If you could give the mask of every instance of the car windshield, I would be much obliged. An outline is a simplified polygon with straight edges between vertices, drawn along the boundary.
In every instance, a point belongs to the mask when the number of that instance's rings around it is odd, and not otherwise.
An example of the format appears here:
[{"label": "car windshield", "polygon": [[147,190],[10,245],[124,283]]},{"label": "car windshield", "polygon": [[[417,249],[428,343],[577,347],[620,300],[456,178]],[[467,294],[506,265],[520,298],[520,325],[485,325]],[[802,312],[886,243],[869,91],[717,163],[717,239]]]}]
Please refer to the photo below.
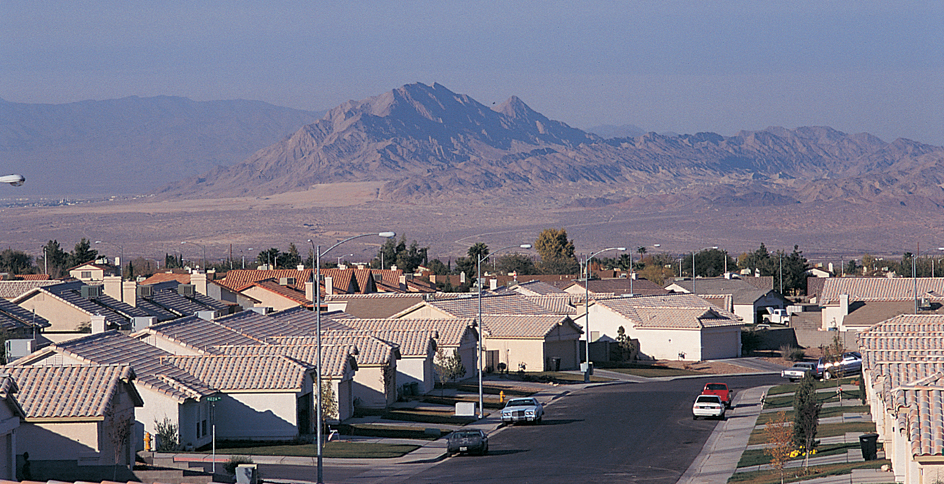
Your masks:
[{"label": "car windshield", "polygon": [[699,396],[696,401],[696,403],[719,403],[720,401],[720,397],[716,396]]},{"label": "car windshield", "polygon": [[727,388],[725,384],[720,384],[717,383],[713,384],[707,384],[706,388],[710,390],[726,390]]},{"label": "car windshield", "polygon": [[796,368],[806,369],[810,369],[813,365],[810,363],[797,363],[793,366]]},{"label": "car windshield", "polygon": [[458,432],[453,432],[452,435],[455,438],[465,438],[478,437],[479,435],[478,431],[456,431]]},{"label": "car windshield", "polygon": [[512,406],[530,406],[534,405],[534,401],[530,399],[515,399],[508,401],[507,406],[511,407]]}]

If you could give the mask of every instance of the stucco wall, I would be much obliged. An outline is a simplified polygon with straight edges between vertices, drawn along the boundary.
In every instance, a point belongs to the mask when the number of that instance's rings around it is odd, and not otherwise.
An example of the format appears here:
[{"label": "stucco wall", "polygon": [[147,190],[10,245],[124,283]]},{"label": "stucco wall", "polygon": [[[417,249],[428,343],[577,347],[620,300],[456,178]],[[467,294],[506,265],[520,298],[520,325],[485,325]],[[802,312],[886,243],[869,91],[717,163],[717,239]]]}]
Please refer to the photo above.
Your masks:
[{"label": "stucco wall", "polygon": [[274,311],[279,311],[299,306],[298,303],[265,289],[254,286],[246,289],[242,292],[248,296],[259,301],[255,306],[260,307],[272,307]]},{"label": "stucco wall", "polygon": [[83,457],[92,457],[100,451],[99,433],[98,422],[40,423],[33,423],[25,422],[20,428],[17,435],[18,453],[29,452],[31,460],[71,460]]},{"label": "stucco wall", "polygon": [[230,393],[221,394],[221,400],[216,403],[216,431],[218,440],[238,440],[242,439],[253,440],[289,440],[298,436],[296,408],[296,400],[299,395],[294,392],[277,393],[273,392],[259,393]]},{"label": "stucco wall", "polygon": [[652,330],[648,329],[636,330],[627,328],[627,334],[634,339],[638,339],[640,343],[640,354],[649,358],[670,360],[701,361],[701,332],[697,330]]},{"label": "stucco wall", "polygon": [[30,311],[35,311],[37,315],[41,316],[50,322],[50,326],[43,331],[75,331],[81,324],[90,323],[91,315],[63,302],[62,300],[43,292],[39,292],[21,303],[20,306]]},{"label": "stucco wall", "polygon": [[[357,372],[355,373],[353,385],[353,397],[359,400],[359,405],[368,408],[384,408],[395,400],[395,388],[397,384],[395,376],[389,388],[384,388],[383,375],[383,367],[377,366],[359,366]],[[390,393],[394,394],[391,401]]]},{"label": "stucco wall", "polygon": [[397,366],[397,383],[398,387],[414,382],[418,382],[420,392],[424,394],[433,390],[435,383],[435,377],[433,373],[432,363],[431,357],[421,358],[408,357],[399,359]]}]

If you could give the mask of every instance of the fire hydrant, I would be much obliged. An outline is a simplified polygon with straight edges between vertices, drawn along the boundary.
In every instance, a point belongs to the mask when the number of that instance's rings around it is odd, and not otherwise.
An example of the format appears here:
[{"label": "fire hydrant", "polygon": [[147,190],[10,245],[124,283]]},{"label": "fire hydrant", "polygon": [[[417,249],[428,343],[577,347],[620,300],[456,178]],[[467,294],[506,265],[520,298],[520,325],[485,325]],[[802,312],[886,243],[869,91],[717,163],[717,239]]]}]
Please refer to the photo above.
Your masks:
[{"label": "fire hydrant", "polygon": [[504,403],[504,390],[500,391],[500,403]]},{"label": "fire hydrant", "polygon": [[152,440],[151,435],[149,432],[145,432],[144,435],[144,445],[145,451],[151,451],[151,442]]}]

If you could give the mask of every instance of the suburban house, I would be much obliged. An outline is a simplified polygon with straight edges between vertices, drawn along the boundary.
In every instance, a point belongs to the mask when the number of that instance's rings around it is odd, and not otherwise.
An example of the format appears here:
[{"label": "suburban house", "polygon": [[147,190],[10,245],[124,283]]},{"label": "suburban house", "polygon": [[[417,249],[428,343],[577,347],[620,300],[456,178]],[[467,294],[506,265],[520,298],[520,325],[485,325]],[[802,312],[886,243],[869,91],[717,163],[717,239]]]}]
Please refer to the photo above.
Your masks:
[{"label": "suburban house", "polygon": [[[367,408],[386,408],[397,400],[397,364],[400,357],[398,346],[364,331],[354,330],[325,330],[321,334],[322,345],[347,345],[356,347],[354,355],[357,371],[354,375],[353,394],[355,405]],[[275,337],[268,339],[278,346],[285,347],[290,346],[311,347],[317,345],[317,336],[295,337]],[[309,363],[316,365],[317,358],[313,358]],[[278,349],[265,349],[269,351],[278,351]]]},{"label": "suburban house", "polygon": [[526,296],[536,296],[555,295],[570,294],[563,289],[549,283],[542,281],[536,280],[515,284],[508,287],[509,290],[514,291]]},{"label": "suburban house", "polygon": [[[395,318],[406,319],[468,318],[474,318],[478,316],[479,308],[479,300],[475,294],[462,294],[457,297],[453,295],[445,295],[441,298],[430,298],[402,311],[394,316]],[[497,315],[547,315],[558,314],[553,310],[535,302],[532,298],[512,292],[498,294],[482,294],[482,314]],[[572,308],[568,310],[571,314],[575,312]]]},{"label": "suburban house", "polygon": [[[16,453],[29,453],[33,476],[37,477],[45,475],[80,475],[83,468],[88,471],[106,466],[110,469],[117,465],[130,469],[135,459],[134,425],[136,409],[144,404],[134,385],[135,375],[129,364],[102,365],[83,364],[79,365],[7,366],[3,368],[5,375],[13,380],[18,388],[17,399],[25,416],[16,431]],[[87,473],[84,478],[93,478],[95,474]]]},{"label": "suburban house", "polygon": [[85,283],[102,282],[105,276],[118,274],[119,269],[110,265],[100,264],[93,262],[87,262],[68,269],[69,274],[73,278]]},{"label": "suburban house", "polygon": [[[723,310],[694,295],[686,294],[670,294],[661,296],[642,296],[596,299],[589,307],[588,313],[591,343],[604,335],[615,340],[621,326],[629,338],[639,341],[639,354],[646,358],[694,361],[739,357],[741,353],[741,322],[735,314]],[[582,321],[583,314],[575,318],[586,325],[586,321]]]},{"label": "suburban house", "polygon": [[255,306],[260,307],[269,307],[277,311],[299,306],[311,308],[312,303],[310,290],[306,296],[306,291],[300,291],[288,284],[287,278],[283,278],[280,282],[273,279],[268,279],[251,283],[238,293],[255,301]]},{"label": "suburban house", "polygon": [[[259,301],[253,299],[218,283],[208,278],[207,274],[193,271],[187,272],[171,272],[157,273],[139,283],[140,286],[155,285],[171,282],[193,285],[196,292],[230,306],[237,306],[246,309],[259,305]],[[236,312],[231,310],[226,313]]]},{"label": "suburban house", "polygon": [[7,333],[8,337],[20,338],[33,336],[37,333],[50,326],[50,323],[43,317],[27,310],[21,306],[10,302],[0,297],[0,328]]},{"label": "suburban house", "polygon": [[17,384],[9,374],[3,372],[0,376],[0,398],[4,404],[0,406],[0,479],[11,481],[17,480],[16,470],[17,454],[17,431],[26,415],[16,396],[19,390]]},{"label": "suburban house", "polygon": [[[268,338],[278,336],[309,336],[316,333],[317,325],[317,316],[315,312],[299,307],[278,312],[254,311],[245,311],[228,316],[214,319],[213,322],[232,331],[246,335],[257,340],[264,341]],[[348,316],[343,313],[322,312],[322,330],[331,329],[348,329],[344,322]]]},{"label": "suburban house", "polygon": [[210,387],[218,390],[221,400],[214,402],[217,438],[225,440],[288,440],[312,433],[314,422],[313,391],[314,367],[297,359],[281,355],[267,355],[251,354],[255,349],[269,347],[274,345],[251,345],[243,348],[249,348],[250,354],[231,354],[221,347],[221,355],[175,356],[164,358],[168,363],[182,369]]},{"label": "suburban house", "polygon": [[136,376],[135,385],[145,405],[135,409],[135,450],[143,450],[143,437],[145,431],[153,435],[157,434],[156,424],[166,420],[180,428],[180,445],[184,448],[197,448],[211,443],[211,436],[206,426],[209,418],[210,405],[206,398],[218,394],[216,390],[168,361],[172,354],[142,341],[114,331],[108,331],[48,346],[14,362],[18,366],[105,365],[130,365]]},{"label": "suburban house", "polygon": [[900,314],[920,312],[924,314],[937,313],[944,313],[944,278],[823,278],[823,289],[817,301],[822,308],[822,330],[860,331]]},{"label": "suburban house", "polygon": [[676,280],[665,287],[668,291],[691,294],[693,290],[696,295],[705,296],[731,295],[733,300],[733,312],[746,324],[752,324],[760,322],[768,307],[784,309],[788,302],[784,297],[771,288],[765,288],[763,283],[770,282],[770,278],[754,278],[748,277],[742,278],[734,274],[727,273],[725,277]]},{"label": "suburban house", "polygon": [[500,363],[504,363],[506,369],[510,371],[523,370],[572,370],[578,368],[580,361],[580,343],[581,329],[568,315],[489,315],[483,317],[482,341],[486,371],[497,371]]},{"label": "suburban house", "polygon": [[[429,332],[436,333],[435,348],[440,348],[450,357],[455,351],[461,359],[467,376],[475,375],[477,356],[477,334],[474,328],[475,318],[457,318],[439,319],[406,318],[402,319],[343,319],[343,324],[351,328],[367,331],[376,335],[383,333],[392,336],[388,331],[399,332],[415,332],[418,341],[410,343],[418,345],[415,351],[419,352],[420,348],[428,350],[429,346],[425,343],[425,339]],[[414,360],[417,365],[422,361],[424,373],[421,379],[419,374],[410,370],[403,380],[398,378],[399,385],[415,380],[427,383],[432,376],[424,371],[432,369],[431,363],[418,359]],[[397,367],[406,367],[403,361]],[[407,335],[402,335],[398,337],[407,337]]]},{"label": "suburban house", "polygon": [[940,458],[944,450],[944,442],[941,438],[944,409],[944,314],[902,314],[876,324],[858,333],[858,346],[863,358],[863,376],[870,412],[876,424],[876,429],[888,459],[892,461],[895,482],[913,483],[928,482],[929,477],[944,475],[944,461]]},{"label": "suburban house", "polygon": [[45,330],[52,332],[74,332],[92,325],[92,316],[101,316],[105,328],[118,329],[130,329],[132,317],[151,317],[149,313],[104,294],[101,285],[89,285],[81,281],[71,281],[49,286],[34,288],[11,301],[27,310],[41,316],[50,322],[50,326]]}]

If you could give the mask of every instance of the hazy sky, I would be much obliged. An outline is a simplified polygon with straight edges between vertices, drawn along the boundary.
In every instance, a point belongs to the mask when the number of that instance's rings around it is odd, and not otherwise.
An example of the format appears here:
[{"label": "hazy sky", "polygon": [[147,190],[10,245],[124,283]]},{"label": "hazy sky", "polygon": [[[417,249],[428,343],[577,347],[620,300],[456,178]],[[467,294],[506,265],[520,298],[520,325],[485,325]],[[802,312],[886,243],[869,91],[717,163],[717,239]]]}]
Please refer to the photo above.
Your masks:
[{"label": "hazy sky", "polygon": [[350,99],[363,99],[411,82],[438,83],[490,105],[515,94],[543,114],[581,128],[604,124],[634,124],[649,130],[686,132],[713,131],[726,135],[773,126],[827,125],[846,132],[870,132],[889,142],[898,136],[944,146],[944,1],[654,1],[520,2],[514,1],[278,2],[200,1],[172,2],[82,1],[56,2],[1,0],[0,5],[0,98],[15,102],[56,103],[130,96],[178,95],[200,100],[243,98],[303,109],[328,109]]}]

